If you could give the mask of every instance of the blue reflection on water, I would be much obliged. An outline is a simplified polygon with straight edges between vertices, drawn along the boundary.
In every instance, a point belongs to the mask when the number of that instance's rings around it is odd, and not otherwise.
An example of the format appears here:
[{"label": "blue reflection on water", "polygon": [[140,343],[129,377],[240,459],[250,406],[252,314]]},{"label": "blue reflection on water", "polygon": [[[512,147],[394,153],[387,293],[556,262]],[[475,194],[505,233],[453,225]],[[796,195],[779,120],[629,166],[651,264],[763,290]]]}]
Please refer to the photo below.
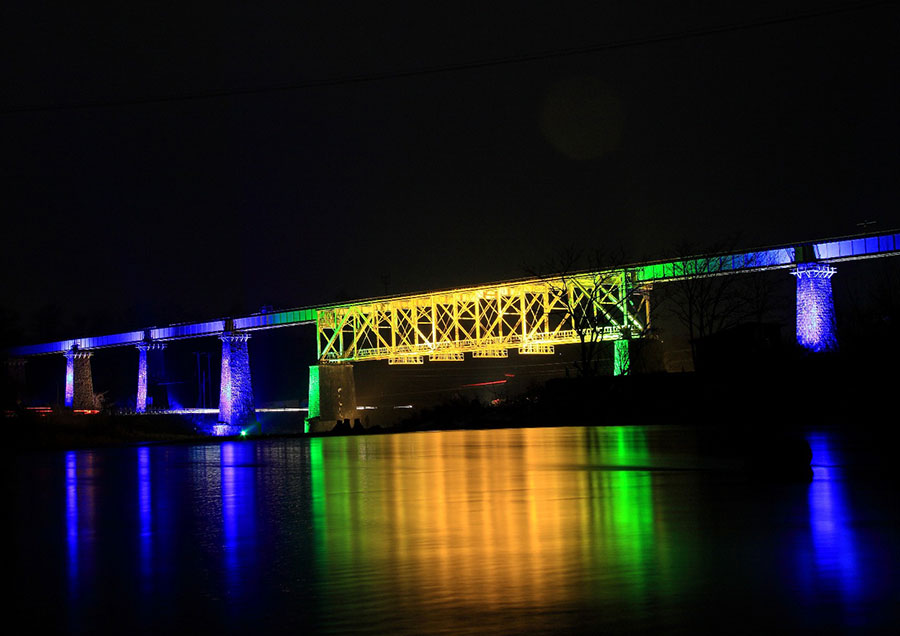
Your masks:
[{"label": "blue reflection on water", "polygon": [[146,582],[152,574],[152,504],[151,481],[150,452],[148,447],[139,447],[137,451],[138,479],[139,544],[140,564],[140,571],[142,579]]},{"label": "blue reflection on water", "polygon": [[233,596],[241,596],[243,592],[242,586],[247,585],[250,572],[254,569],[256,558],[256,519],[254,469],[252,465],[255,456],[253,444],[232,442],[222,444],[220,454],[224,549],[224,561],[228,592]]},{"label": "blue reflection on water", "polygon": [[65,459],[66,543],[67,547],[67,570],[70,584],[74,585],[77,581],[78,573],[78,544],[79,532],[77,478],[77,456],[75,452],[66,452]]},{"label": "blue reflection on water", "polygon": [[93,578],[95,571],[95,507],[96,483],[95,454],[90,451],[70,452],[65,452],[65,514],[66,536],[66,566],[71,599],[79,599],[85,592],[85,582]]},{"label": "blue reflection on water", "polygon": [[852,525],[852,515],[841,468],[835,450],[836,444],[829,433],[811,434],[808,439],[813,455],[812,462],[814,477],[808,492],[809,515],[816,568],[820,577],[827,587],[838,592],[848,600],[859,598],[862,592],[862,580],[859,569],[855,536]]}]

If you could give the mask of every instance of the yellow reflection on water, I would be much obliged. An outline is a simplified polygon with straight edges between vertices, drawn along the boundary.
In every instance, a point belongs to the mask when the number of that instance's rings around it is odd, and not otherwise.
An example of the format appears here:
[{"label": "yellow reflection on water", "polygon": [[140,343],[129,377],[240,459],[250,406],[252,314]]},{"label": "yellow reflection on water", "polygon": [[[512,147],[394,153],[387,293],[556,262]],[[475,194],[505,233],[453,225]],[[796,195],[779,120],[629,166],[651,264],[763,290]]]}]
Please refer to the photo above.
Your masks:
[{"label": "yellow reflection on water", "polygon": [[[396,598],[398,603],[426,609],[465,605],[487,611],[515,606],[541,608],[579,605],[614,596],[621,598],[623,580],[637,602],[645,590],[649,563],[657,563],[666,546],[660,542],[659,521],[654,518],[653,475],[647,469],[647,446],[641,430],[613,428],[517,429],[423,433],[403,435],[314,439],[310,449],[317,571],[328,587],[324,595],[337,603],[346,590]],[[607,581],[617,581],[617,590],[605,589]]]}]

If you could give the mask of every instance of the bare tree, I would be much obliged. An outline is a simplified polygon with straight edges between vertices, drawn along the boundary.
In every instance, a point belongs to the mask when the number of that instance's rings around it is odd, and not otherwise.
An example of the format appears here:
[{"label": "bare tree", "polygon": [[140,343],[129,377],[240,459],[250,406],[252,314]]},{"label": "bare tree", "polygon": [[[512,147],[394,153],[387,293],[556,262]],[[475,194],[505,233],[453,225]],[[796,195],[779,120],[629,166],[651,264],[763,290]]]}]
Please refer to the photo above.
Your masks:
[{"label": "bare tree", "polygon": [[[557,311],[557,319],[567,323],[579,343],[580,355],[575,367],[580,377],[593,377],[601,375],[602,352],[606,341],[636,337],[647,326],[634,320],[632,290],[627,272],[621,267],[622,257],[605,257],[597,251],[586,257],[584,252],[570,247],[561,251],[538,270],[531,268],[529,272],[545,282],[549,290],[551,312]],[[617,356],[620,372],[627,373],[629,365],[627,356]]]},{"label": "bare tree", "polygon": [[737,271],[733,257],[735,240],[731,239],[699,251],[684,243],[673,254],[677,279],[660,286],[663,302],[671,313],[685,328],[689,339],[694,367],[698,368],[697,342],[746,321],[761,323],[778,307],[779,289],[773,277],[764,272],[749,273],[753,267],[765,267],[767,263],[754,261],[765,257],[763,253],[741,255],[741,266]]},{"label": "bare tree", "polygon": [[742,306],[741,320],[760,324],[784,313],[786,307],[791,305],[792,299],[789,300],[785,290],[794,284],[793,277],[786,275],[784,269],[773,272],[759,272],[737,277],[739,281],[736,290],[736,294]]},{"label": "bare tree", "polygon": [[897,348],[900,344],[898,337],[897,325],[900,321],[900,259],[882,259],[867,265],[867,275],[861,283],[850,285],[842,285],[841,291],[846,300],[843,314],[846,318],[842,322],[841,336],[852,350],[879,350],[883,356],[886,348]]}]

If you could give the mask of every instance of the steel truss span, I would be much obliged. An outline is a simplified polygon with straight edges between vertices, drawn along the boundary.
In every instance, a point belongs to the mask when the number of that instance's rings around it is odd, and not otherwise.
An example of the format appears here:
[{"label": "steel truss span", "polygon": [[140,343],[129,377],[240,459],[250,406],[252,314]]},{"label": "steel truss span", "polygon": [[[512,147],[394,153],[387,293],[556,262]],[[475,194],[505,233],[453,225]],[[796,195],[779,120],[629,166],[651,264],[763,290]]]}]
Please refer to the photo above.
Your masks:
[{"label": "steel truss span", "polygon": [[362,300],[344,304],[262,312],[238,318],[179,324],[103,336],[77,338],[9,349],[6,354],[14,357],[64,353],[74,348],[89,350],[202,337],[215,337],[230,331],[251,331],[316,323],[320,361],[385,360],[400,364],[415,364],[424,361],[459,361],[467,351],[478,357],[504,357],[511,348],[526,354],[550,353],[554,345],[578,342],[581,336],[604,340],[640,337],[648,330],[647,293],[653,284],[681,279],[790,268],[809,262],[827,263],[900,255],[900,233],[895,231],[791,244],[760,249],[629,265],[612,270],[514,280],[467,288]]},{"label": "steel truss span", "polygon": [[324,362],[387,360],[393,364],[418,364],[427,355],[431,361],[459,361],[468,352],[478,357],[505,357],[508,349],[516,349],[522,354],[552,354],[554,345],[577,343],[582,337],[598,341],[641,336],[649,326],[648,285],[636,286],[632,275],[623,269],[495,285],[489,285],[429,294],[370,301],[320,310],[317,319],[318,357]]}]

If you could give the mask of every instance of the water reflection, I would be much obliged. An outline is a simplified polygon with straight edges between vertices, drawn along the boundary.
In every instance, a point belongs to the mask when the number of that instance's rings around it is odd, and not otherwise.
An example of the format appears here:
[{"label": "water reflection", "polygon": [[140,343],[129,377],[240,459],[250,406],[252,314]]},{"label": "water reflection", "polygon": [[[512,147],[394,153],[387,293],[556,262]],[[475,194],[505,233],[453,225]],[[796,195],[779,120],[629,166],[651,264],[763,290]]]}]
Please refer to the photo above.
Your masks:
[{"label": "water reflection", "polygon": [[149,448],[140,446],[137,450],[138,488],[139,544],[140,566],[141,579],[144,583],[145,587],[149,584],[152,573],[152,506],[150,452]]},{"label": "water reflection", "polygon": [[71,452],[65,453],[65,484],[67,569],[70,587],[70,594],[73,598],[82,593],[81,584],[93,574],[94,541],[96,508],[95,503],[95,456],[93,452],[85,451],[79,453]]},{"label": "water reflection", "polygon": [[[842,472],[839,441],[826,435],[811,436],[816,478],[809,484],[754,484],[744,476],[691,468],[689,458],[697,456],[695,434],[666,426],[463,431],[114,449],[51,455],[53,470],[43,472],[39,462],[23,466],[23,482],[36,483],[46,473],[54,501],[44,516],[19,513],[33,574],[27,590],[60,589],[55,608],[72,632],[147,630],[351,632],[594,632],[601,628],[652,631],[724,631],[738,615],[748,628],[776,624],[822,628],[887,624],[895,611],[876,600],[896,596],[888,566],[899,551],[889,538],[896,531],[876,492],[860,525],[860,489]],[[47,545],[55,546],[42,570],[36,566]]]},{"label": "water reflection", "polygon": [[838,591],[846,600],[852,600],[860,595],[862,583],[857,558],[856,539],[851,511],[845,487],[843,470],[838,460],[833,433],[819,433],[808,437],[813,454],[812,462],[814,477],[808,491],[809,518],[816,565],[820,581],[829,589]]},{"label": "water reflection", "polygon": [[[342,576],[366,574],[356,585],[375,587],[376,573],[391,572],[397,604],[437,609],[448,604],[463,604],[474,610],[487,611],[516,606],[536,611],[570,607],[620,597],[625,586],[637,604],[644,602],[650,561],[669,549],[665,534],[656,534],[652,476],[646,466],[647,450],[642,430],[621,429],[574,429],[570,438],[555,431],[535,429],[424,434],[378,438],[335,438],[311,440],[313,505],[319,573],[326,582],[325,595],[336,607],[346,591]],[[584,583],[573,587],[573,578]]]},{"label": "water reflection", "polygon": [[247,585],[252,585],[251,574],[255,568],[257,556],[256,552],[255,465],[255,443],[229,442],[220,446],[221,486],[224,559],[228,595],[233,598],[245,595]]},{"label": "water reflection", "polygon": [[73,586],[77,581],[78,573],[78,544],[79,534],[78,499],[77,453],[68,451],[65,456],[65,482],[66,526],[67,569],[70,582]]},{"label": "water reflection", "polygon": [[604,560],[607,564],[616,563],[631,575],[623,578],[629,593],[638,603],[645,600],[650,564],[656,552],[668,549],[668,541],[657,541],[654,523],[653,488],[653,474],[647,469],[648,459],[647,445],[643,430],[629,427],[601,429],[589,429],[588,436],[595,438],[585,445],[588,450],[588,461],[593,465],[612,465],[615,469],[592,470],[589,474],[591,482],[591,501],[600,505],[593,505],[594,535],[604,537],[607,544],[594,556]]}]

